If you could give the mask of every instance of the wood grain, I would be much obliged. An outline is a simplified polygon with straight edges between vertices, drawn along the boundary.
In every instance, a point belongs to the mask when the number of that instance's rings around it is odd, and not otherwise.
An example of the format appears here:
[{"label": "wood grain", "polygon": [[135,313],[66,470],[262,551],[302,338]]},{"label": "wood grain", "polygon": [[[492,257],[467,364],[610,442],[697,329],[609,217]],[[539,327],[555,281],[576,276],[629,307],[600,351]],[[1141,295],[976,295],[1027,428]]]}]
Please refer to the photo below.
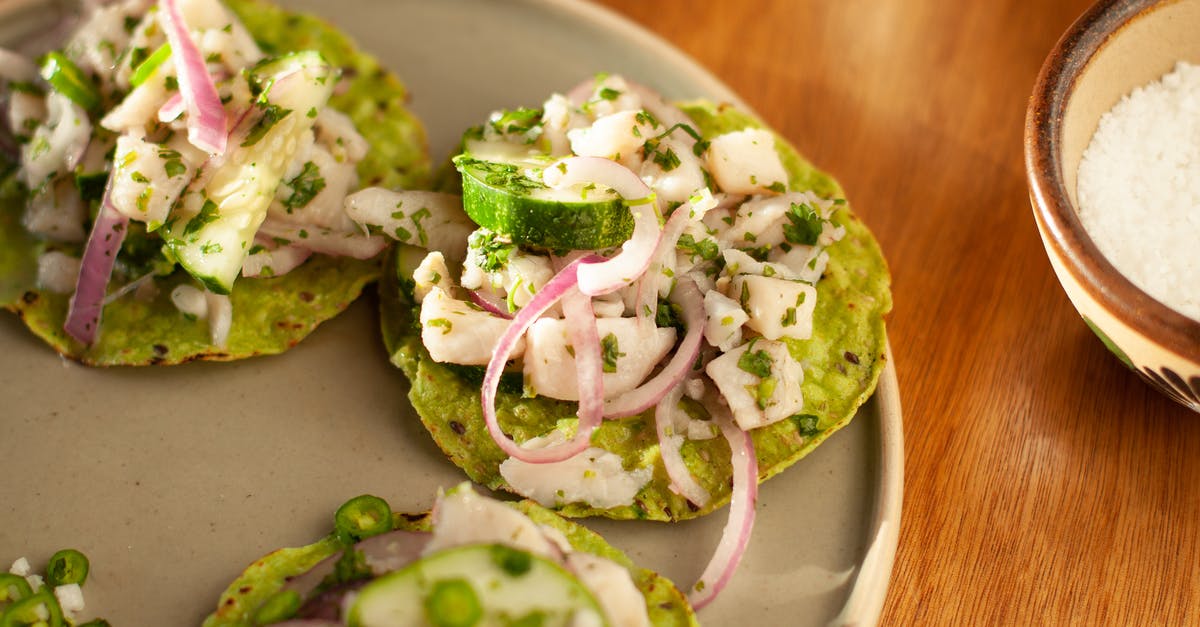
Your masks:
[{"label": "wood grain", "polygon": [[1199,624],[1200,614],[1200,417],[1158,395],[1105,351],[1084,325],[1057,284],[1042,248],[1028,203],[1021,144],[1025,107],[1039,66],[1058,37],[1087,6],[1087,0],[954,2],[935,0],[824,0],[700,3],[685,1],[600,0],[678,46],[717,75],[814,161],[840,178],[858,212],[878,236],[892,267],[896,307],[889,320],[905,413],[906,487],[900,545],[883,624]]}]

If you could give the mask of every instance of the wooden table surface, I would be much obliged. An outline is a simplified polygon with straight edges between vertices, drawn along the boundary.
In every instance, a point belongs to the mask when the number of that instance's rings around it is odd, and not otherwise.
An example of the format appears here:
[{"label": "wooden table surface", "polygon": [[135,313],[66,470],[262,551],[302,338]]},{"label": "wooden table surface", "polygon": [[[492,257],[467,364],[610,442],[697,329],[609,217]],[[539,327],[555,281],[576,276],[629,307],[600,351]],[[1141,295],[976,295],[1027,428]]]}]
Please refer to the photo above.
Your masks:
[{"label": "wooden table surface", "polygon": [[1038,69],[1058,37],[1089,4],[1088,0],[827,0],[732,2],[601,0],[685,51],[726,83],[815,162],[840,178],[854,207],[880,240],[892,270],[895,307],[888,321],[903,401],[906,473],[901,538],[882,624],[1200,624],[1200,416],[1163,398],[1125,368],[1091,335],[1059,287],[1043,250],[1029,205],[1022,156],[1023,115]]}]

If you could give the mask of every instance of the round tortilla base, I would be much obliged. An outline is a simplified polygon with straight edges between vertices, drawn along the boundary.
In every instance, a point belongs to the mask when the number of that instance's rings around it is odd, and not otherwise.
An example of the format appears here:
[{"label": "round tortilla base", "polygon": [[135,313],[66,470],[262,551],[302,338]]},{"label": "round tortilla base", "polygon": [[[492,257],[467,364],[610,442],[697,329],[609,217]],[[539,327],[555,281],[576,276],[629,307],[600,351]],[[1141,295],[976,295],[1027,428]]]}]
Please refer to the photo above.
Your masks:
[{"label": "round tortilla base", "polygon": [[[379,260],[358,260],[317,255],[283,277],[238,280],[232,294],[234,316],[226,348],[212,346],[207,322],[187,318],[173,306],[168,295],[177,284],[194,282],[182,271],[155,280],[156,295],[143,301],[127,295],[105,306],[98,340],[90,347],[73,340],[63,330],[70,297],[38,289],[36,282],[37,259],[47,246],[29,235],[21,224],[26,192],[10,177],[0,185],[0,305],[17,313],[31,330],[65,356],[93,366],[175,364],[193,360],[230,360],[282,352],[298,343],[321,323],[345,309],[379,273]],[[226,4],[236,12],[267,54],[314,48],[344,73],[330,105],[349,115],[372,148],[357,168],[362,186],[423,187],[430,176],[424,129],[404,105],[407,95],[404,86],[368,55],[358,51],[351,40],[327,23],[312,16],[291,13],[257,0],[227,0]]]},{"label": "round tortilla base", "polygon": [[[304,573],[321,561],[340,552],[341,545],[332,534],[305,547],[281,549],[267,555],[247,567],[240,577],[230,584],[219,600],[216,611],[205,620],[203,627],[228,627],[249,625],[255,609],[283,587],[288,578]],[[576,550],[604,557],[617,563],[629,570],[635,584],[645,597],[650,624],[667,627],[683,627],[697,624],[693,611],[680,590],[669,580],[649,570],[635,566],[626,555],[606,542],[601,536],[578,524],[570,522],[531,501],[508,503],[530,517],[534,522],[559,530]],[[410,531],[430,531],[432,518],[429,513],[415,514],[393,514],[395,528]]]},{"label": "round tortilla base", "polygon": [[[787,340],[792,355],[804,365],[804,416],[816,417],[816,427],[794,417],[751,431],[759,466],[759,481],[763,481],[798,461],[851,419],[873,391],[887,358],[884,316],[891,308],[888,271],[880,249],[865,226],[844,206],[834,219],[846,227],[846,237],[829,248],[830,264],[817,287],[818,299],[814,315],[814,338],[805,341]],[[473,480],[494,489],[514,491],[499,474],[499,466],[507,457],[488,435],[480,403],[481,369],[434,362],[420,341],[417,309],[397,275],[394,259],[387,263],[380,290],[384,341],[394,362],[412,382],[409,398],[439,448]],[[660,457],[652,409],[638,416],[606,421],[592,434],[592,445],[621,455],[626,469],[652,466],[654,475],[630,505],[601,509],[578,503],[562,504],[556,511],[570,517],[601,516],[617,519],[683,520],[710,513],[730,500],[732,475],[729,446],[723,438],[685,441],[681,452],[688,469],[713,498],[701,508],[674,493]],[[575,421],[576,403],[522,396],[519,374],[502,382],[497,398],[497,413],[502,430],[519,442],[544,434],[567,421]],[[826,198],[843,196],[835,180],[818,171],[781,139],[776,143],[790,175],[792,191],[811,190]],[[761,124],[755,119],[731,108],[702,103],[685,103],[684,108],[706,137]]]}]

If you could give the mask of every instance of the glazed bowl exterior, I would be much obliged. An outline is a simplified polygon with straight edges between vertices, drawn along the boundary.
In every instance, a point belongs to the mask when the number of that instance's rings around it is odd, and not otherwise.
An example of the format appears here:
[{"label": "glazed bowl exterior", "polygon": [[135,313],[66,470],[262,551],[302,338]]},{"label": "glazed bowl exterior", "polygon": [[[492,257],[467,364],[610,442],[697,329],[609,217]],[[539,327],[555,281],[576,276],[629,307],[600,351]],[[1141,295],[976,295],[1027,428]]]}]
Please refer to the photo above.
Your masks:
[{"label": "glazed bowl exterior", "polygon": [[1101,253],[1084,228],[1075,209],[1078,165],[1102,115],[1134,88],[1160,78],[1180,60],[1200,64],[1200,0],[1101,0],[1085,13],[1066,32],[1042,66],[1027,112],[1025,135],[1025,163],[1034,214],[1048,256],[1061,285],[1085,322],[1116,356],[1164,394],[1200,413],[1200,323],[1155,300],[1122,275]]}]

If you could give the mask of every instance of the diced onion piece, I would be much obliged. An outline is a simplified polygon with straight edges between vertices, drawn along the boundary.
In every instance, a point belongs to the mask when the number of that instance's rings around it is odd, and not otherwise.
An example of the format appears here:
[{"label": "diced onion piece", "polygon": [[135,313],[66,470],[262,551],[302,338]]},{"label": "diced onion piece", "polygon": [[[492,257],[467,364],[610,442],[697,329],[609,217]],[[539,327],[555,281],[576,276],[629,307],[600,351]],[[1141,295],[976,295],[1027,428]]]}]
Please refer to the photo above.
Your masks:
[{"label": "diced onion piece", "polygon": [[206,291],[205,296],[208,312],[211,342],[216,348],[223,348],[227,346],[233,315],[231,298],[227,295],[221,295]]},{"label": "diced onion piece", "polygon": [[580,291],[589,296],[598,296],[612,292],[633,282],[643,275],[650,264],[662,233],[659,223],[659,213],[655,195],[636,173],[613,161],[602,157],[568,157],[548,166],[543,172],[543,181],[547,186],[558,189],[591,183],[608,186],[622,196],[634,216],[634,228],[631,237],[622,245],[622,251],[612,258],[599,263],[589,264],[579,268],[578,282]]},{"label": "diced onion piece", "polygon": [[225,152],[228,138],[226,114],[212,78],[207,69],[204,59],[192,39],[185,23],[177,0],[160,0],[160,8],[163,26],[175,60],[179,90],[187,109],[188,140],[195,146],[211,154],[221,154]]},{"label": "diced onion piece", "polygon": [[657,404],[672,390],[678,387],[690,371],[698,356],[707,319],[700,290],[691,278],[681,277],[672,293],[672,301],[680,305],[687,330],[685,336],[669,362],[661,369],[657,375],[634,390],[605,402],[605,417],[616,418],[635,415]]},{"label": "diced onion piece", "polygon": [[163,123],[168,123],[173,121],[183,114],[186,108],[182,97],[180,93],[176,92],[162,105],[158,111],[157,116],[158,120]]},{"label": "diced onion piece", "polygon": [[95,222],[85,247],[75,291],[70,300],[64,328],[68,335],[89,346],[94,342],[99,328],[105,295],[116,258],[126,234],[129,219],[111,205],[110,193],[112,185],[112,177],[110,176]]},{"label": "diced onion piece", "polygon": [[758,467],[752,440],[749,433],[737,428],[727,410],[717,401],[708,404],[722,434],[730,444],[733,481],[729,518],[713,556],[687,598],[697,611],[713,600],[731,579],[747,547],[755,518],[755,505],[758,487]]},{"label": "diced onion piece", "polygon": [[[591,419],[591,415],[582,411],[575,436],[564,444],[538,449],[525,449],[502,432],[498,421],[495,404],[499,382],[508,358],[530,325],[562,298],[569,291],[577,286],[579,268],[602,261],[599,256],[589,255],[569,263],[543,287],[525,307],[520,310],[497,343],[486,371],[482,385],[481,400],[483,414],[489,433],[498,446],[509,456],[531,463],[550,463],[568,459],[589,447],[591,432],[595,425],[585,425],[585,418]],[[584,347],[577,347],[577,354],[590,352]],[[597,411],[594,418],[600,418]],[[599,351],[598,341],[595,350]]]},{"label": "diced onion piece", "polygon": [[702,507],[708,503],[711,497],[707,490],[700,485],[687,468],[681,455],[680,448],[684,439],[682,435],[668,433],[667,428],[671,425],[674,412],[678,411],[677,407],[682,395],[682,385],[677,385],[668,392],[657,405],[655,413],[656,428],[660,452],[664,467],[670,480],[670,489],[683,496],[698,507]]},{"label": "diced onion piece", "polygon": [[79,258],[73,257],[61,251],[52,250],[44,253],[38,257],[37,284],[39,288],[53,293],[68,294],[74,289],[79,274],[81,262]]}]

